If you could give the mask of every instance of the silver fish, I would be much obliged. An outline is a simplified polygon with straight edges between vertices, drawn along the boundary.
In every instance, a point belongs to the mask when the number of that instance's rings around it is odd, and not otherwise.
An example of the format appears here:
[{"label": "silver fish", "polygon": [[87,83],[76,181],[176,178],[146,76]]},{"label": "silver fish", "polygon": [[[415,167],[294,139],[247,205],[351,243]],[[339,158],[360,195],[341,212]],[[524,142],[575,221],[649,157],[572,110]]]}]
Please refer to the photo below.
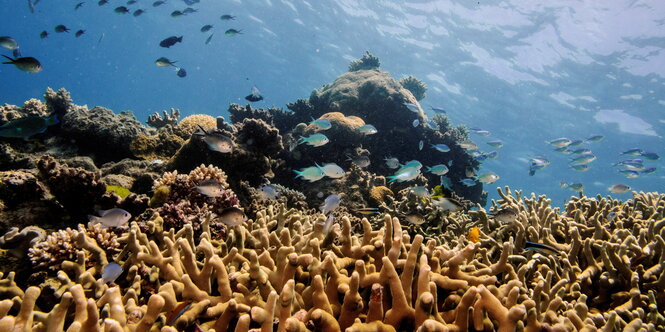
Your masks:
[{"label": "silver fish", "polygon": [[121,274],[122,274],[123,270],[122,266],[114,262],[110,262],[105,266],[103,268],[102,276],[101,276],[104,283],[114,283]]},{"label": "silver fish", "polygon": [[224,189],[216,180],[210,179],[202,182],[197,186],[195,188],[199,193],[208,197],[220,197],[224,194]]},{"label": "silver fish", "polygon": [[247,217],[244,212],[244,211],[237,207],[230,207],[224,209],[218,216],[220,221],[228,226],[235,227],[233,226],[238,226],[242,224],[247,221]]},{"label": "silver fish", "polygon": [[118,227],[125,226],[131,218],[131,214],[123,209],[117,208],[107,210],[101,210],[97,212],[100,215],[98,216],[89,215],[89,224],[100,224],[103,228],[114,227]]}]

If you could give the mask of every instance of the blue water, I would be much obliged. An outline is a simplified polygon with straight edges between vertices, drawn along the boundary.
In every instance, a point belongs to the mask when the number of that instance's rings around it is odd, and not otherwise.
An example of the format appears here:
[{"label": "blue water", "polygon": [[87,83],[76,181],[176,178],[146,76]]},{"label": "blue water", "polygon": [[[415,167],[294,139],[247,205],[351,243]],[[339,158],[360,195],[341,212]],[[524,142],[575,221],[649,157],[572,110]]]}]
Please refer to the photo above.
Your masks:
[{"label": "blue water", "polygon": [[[127,2],[114,0],[101,7],[93,0],[74,12],[77,1],[41,0],[32,15],[25,0],[5,0],[0,8],[0,35],[12,36],[19,42],[23,55],[39,58],[45,70],[31,76],[7,65],[0,66],[0,103],[21,104],[29,98],[41,96],[47,87],[68,89],[77,104],[100,105],[118,111],[131,110],[144,122],[151,113],[175,107],[185,115],[200,113],[227,116],[228,103],[247,103],[243,98],[255,84],[266,98],[255,107],[278,106],[309,96],[311,91],[345,73],[348,63],[368,50],[381,59],[381,68],[397,79],[414,74],[430,87],[421,105],[446,108],[453,123],[490,130],[491,137],[471,136],[485,152],[493,149],[483,143],[496,138],[505,141],[497,159],[485,161],[480,172],[493,171],[502,179],[484,187],[494,199],[497,185],[547,195],[558,205],[575,193],[559,186],[560,181],[584,183],[586,195],[608,195],[607,186],[621,182],[639,191],[664,191],[662,160],[644,163],[659,168],[656,173],[628,180],[610,164],[620,160],[619,152],[635,146],[665,156],[662,137],[665,127],[665,1],[411,1],[405,4],[395,1],[223,1],[204,0],[193,6],[199,12],[174,19],[169,13],[187,7],[183,1],[171,0],[156,9],[149,0],[142,0],[128,8],[148,10],[141,17],[113,13],[113,9]],[[582,139],[596,133],[606,136],[602,142],[586,144],[598,158],[588,172],[580,173],[568,168],[568,157],[554,152],[544,141],[560,137]],[[547,155],[553,164],[528,177],[528,158],[535,155]],[[173,68],[159,68],[153,62],[164,55],[187,70],[188,77],[178,78]],[[167,49],[157,46],[161,40],[172,35],[185,37],[182,43]],[[198,31],[205,23],[214,25],[211,44],[203,44],[209,34]],[[223,32],[229,28],[241,29],[243,34],[227,38]],[[72,30],[68,33],[54,33],[54,27],[62,23]],[[222,13],[237,16],[234,21],[220,21]],[[73,37],[77,29],[87,30],[80,38]],[[48,38],[41,40],[38,33],[48,31]],[[613,195],[627,200],[631,194]]]}]

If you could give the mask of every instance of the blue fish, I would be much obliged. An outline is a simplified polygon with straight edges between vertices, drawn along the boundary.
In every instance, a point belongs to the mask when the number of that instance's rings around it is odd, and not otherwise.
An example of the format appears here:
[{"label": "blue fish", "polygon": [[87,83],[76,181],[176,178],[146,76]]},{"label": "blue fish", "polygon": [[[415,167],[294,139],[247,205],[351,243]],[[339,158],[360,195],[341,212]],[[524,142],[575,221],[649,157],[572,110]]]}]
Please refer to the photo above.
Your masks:
[{"label": "blue fish", "polygon": [[442,144],[443,143],[439,144],[431,144],[432,147],[438,151],[443,152],[449,152],[450,150],[450,149],[446,144]]},{"label": "blue fish", "polygon": [[430,109],[436,113],[434,114],[447,114],[447,111],[445,109],[438,107],[434,107],[430,106]]},{"label": "blue fish", "polygon": [[35,116],[25,117],[11,121],[0,126],[0,137],[15,138],[21,138],[26,139],[37,134],[44,133],[48,127],[57,124],[59,121],[55,115],[48,117],[41,117]]},{"label": "blue fish", "polygon": [[462,179],[459,182],[468,187],[474,186],[478,183],[472,179],[466,178]]}]

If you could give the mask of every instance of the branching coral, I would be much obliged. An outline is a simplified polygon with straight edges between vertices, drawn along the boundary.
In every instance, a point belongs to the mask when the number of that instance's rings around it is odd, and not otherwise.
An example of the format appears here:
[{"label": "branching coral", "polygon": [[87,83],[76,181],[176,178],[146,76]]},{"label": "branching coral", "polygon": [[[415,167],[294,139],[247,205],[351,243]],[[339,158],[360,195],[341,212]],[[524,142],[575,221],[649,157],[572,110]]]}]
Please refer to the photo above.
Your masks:
[{"label": "branching coral", "polygon": [[409,90],[418,101],[424,99],[426,95],[427,87],[425,83],[413,76],[409,76],[399,80],[399,82],[405,89]]},{"label": "branching coral", "polygon": [[180,118],[180,110],[178,109],[171,108],[169,113],[163,109],[163,117],[157,112],[149,116],[148,120],[145,122],[149,125],[156,128],[161,128],[167,125],[175,126]]},{"label": "branching coral", "polygon": [[361,70],[366,70],[377,69],[380,67],[380,63],[379,59],[368,51],[361,57],[363,58],[352,61],[349,65],[348,71],[351,72]]}]

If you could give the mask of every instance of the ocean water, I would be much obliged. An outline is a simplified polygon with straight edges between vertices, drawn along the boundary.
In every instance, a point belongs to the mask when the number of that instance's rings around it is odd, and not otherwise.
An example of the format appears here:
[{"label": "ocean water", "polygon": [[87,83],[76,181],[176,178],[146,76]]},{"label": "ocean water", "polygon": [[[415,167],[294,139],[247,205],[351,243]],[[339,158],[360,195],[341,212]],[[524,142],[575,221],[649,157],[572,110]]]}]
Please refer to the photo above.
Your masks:
[{"label": "ocean water", "polygon": [[[44,69],[40,74],[26,74],[9,65],[0,65],[0,103],[21,104],[27,99],[41,96],[47,87],[69,89],[76,104],[99,105],[118,111],[131,109],[142,122],[153,112],[178,107],[184,115],[200,113],[226,117],[229,103],[246,104],[244,97],[255,84],[266,98],[253,107],[282,107],[329,82],[347,70],[348,63],[368,51],[380,58],[382,69],[397,79],[413,74],[428,85],[427,97],[420,104],[445,108],[453,124],[490,130],[490,137],[471,136],[484,152],[493,150],[483,142],[498,139],[504,142],[497,159],[484,160],[480,172],[493,171],[502,179],[484,188],[495,199],[497,185],[548,195],[557,206],[576,192],[560,187],[560,182],[582,182],[585,195],[609,195],[608,187],[619,182],[639,191],[663,191],[664,178],[661,161],[644,161],[645,167],[657,167],[657,172],[632,179],[625,178],[612,163],[631,157],[621,157],[620,152],[636,147],[665,156],[662,136],[665,130],[665,2],[651,1],[290,1],[279,0],[229,1],[202,0],[193,6],[198,12],[174,19],[169,13],[188,7],[182,0],[169,0],[157,9],[147,0],[128,6],[132,11],[141,8],[148,11],[139,17],[112,11],[127,1],[112,0],[100,7],[96,1],[86,1],[80,9],[73,10],[78,1],[40,0],[31,14],[27,0],[4,0],[0,10],[0,35],[16,38],[23,56],[39,58]],[[597,156],[587,172],[580,173],[569,168],[568,156],[556,152],[544,141],[562,137],[582,140],[594,134],[605,135],[603,142],[582,144]],[[187,77],[179,78],[173,69],[154,66],[158,57],[167,57],[188,71]],[[529,177],[529,157],[546,155],[552,164]],[[170,36],[183,36],[183,42],[168,49],[159,46],[160,41]],[[199,32],[204,24],[214,25],[210,44],[204,44],[210,33]],[[72,30],[68,33],[56,33],[53,28],[62,23]],[[229,38],[223,33],[231,27],[243,33]],[[220,21],[222,14],[236,15],[235,21]],[[86,33],[77,39],[73,34],[81,28]],[[630,192],[613,196],[628,200]],[[50,34],[44,40],[38,36],[43,30]],[[8,55],[12,52],[2,49],[0,54]]]}]

